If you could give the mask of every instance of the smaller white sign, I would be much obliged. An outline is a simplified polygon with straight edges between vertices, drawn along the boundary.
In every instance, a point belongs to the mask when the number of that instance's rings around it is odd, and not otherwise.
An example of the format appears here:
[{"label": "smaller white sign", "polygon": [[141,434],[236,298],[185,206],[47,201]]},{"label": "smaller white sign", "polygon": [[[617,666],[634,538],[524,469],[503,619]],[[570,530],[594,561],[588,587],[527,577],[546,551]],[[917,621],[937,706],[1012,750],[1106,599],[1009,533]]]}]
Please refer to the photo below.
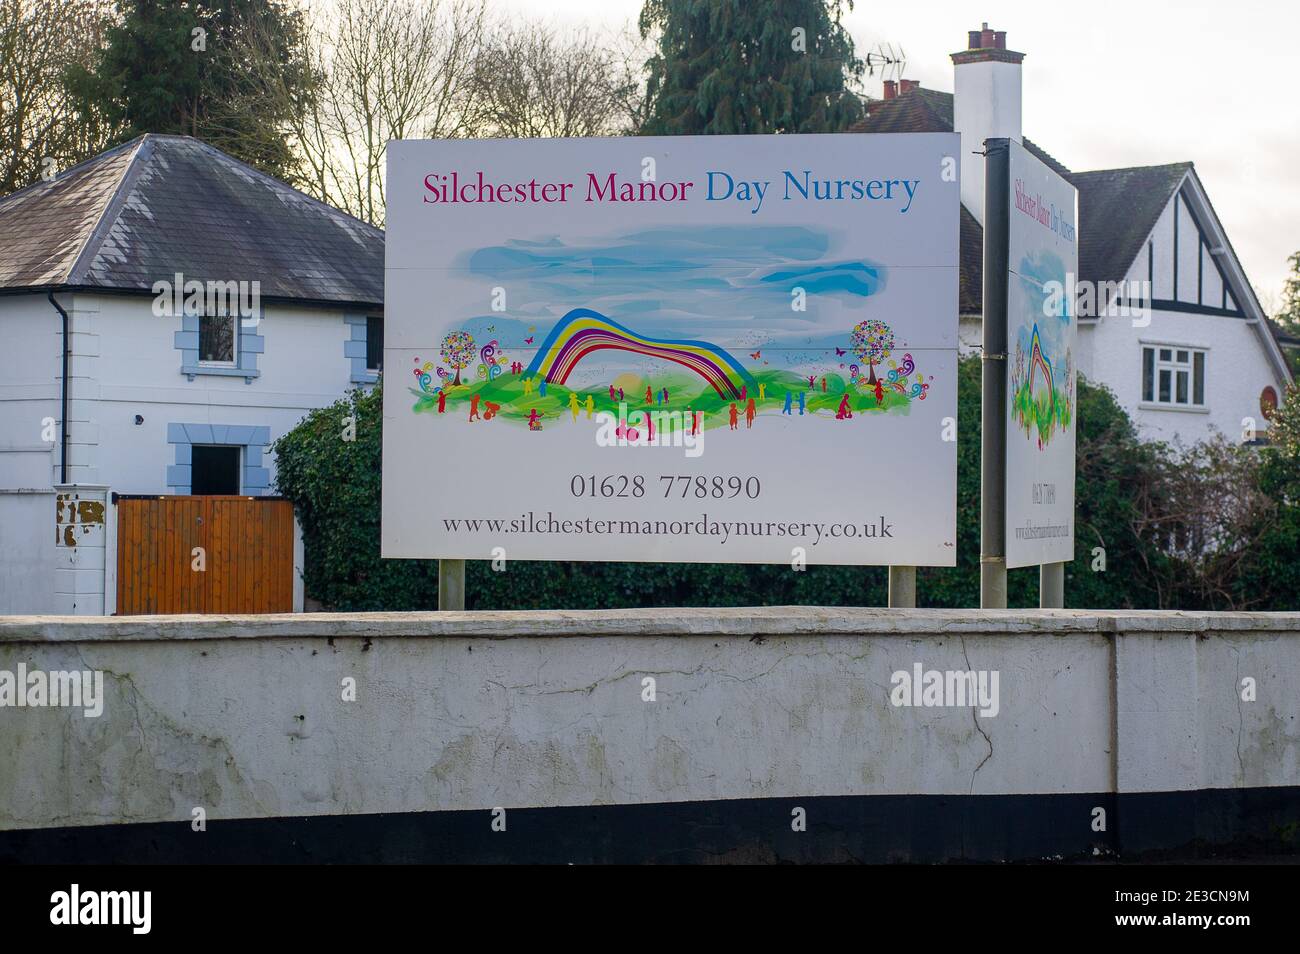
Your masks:
[{"label": "smaller white sign", "polygon": [[1006,565],[1011,568],[1073,560],[1077,398],[1075,384],[1077,317],[1067,290],[1076,287],[1078,263],[1077,190],[1029,152],[1018,142],[1010,141],[1010,209],[1007,314],[1008,327],[1006,469]]}]

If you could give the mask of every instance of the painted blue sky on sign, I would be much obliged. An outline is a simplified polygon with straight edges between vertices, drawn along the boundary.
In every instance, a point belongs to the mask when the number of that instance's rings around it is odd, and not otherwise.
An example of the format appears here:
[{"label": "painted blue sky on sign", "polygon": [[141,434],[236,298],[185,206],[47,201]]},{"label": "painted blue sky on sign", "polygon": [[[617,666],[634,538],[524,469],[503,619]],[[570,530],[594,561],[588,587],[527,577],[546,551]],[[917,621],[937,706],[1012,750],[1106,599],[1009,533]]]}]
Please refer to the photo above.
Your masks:
[{"label": "painted blue sky on sign", "polygon": [[[1051,295],[1046,287],[1049,282],[1056,282],[1058,288],[1065,288],[1066,275],[1064,262],[1053,252],[1044,249],[1036,257],[1024,256],[1014,272],[1023,290],[1022,311],[1016,331],[1021,347],[1029,353],[1033,326],[1037,324],[1041,344],[1053,362],[1060,360],[1064,354],[1074,305],[1069,295]],[[1049,302],[1060,302],[1063,307],[1059,309],[1050,306]]]},{"label": "painted blue sky on sign", "polygon": [[[476,315],[465,323],[470,331],[491,323],[504,343],[529,326],[548,327],[575,306],[594,309],[647,335],[669,338],[689,336],[727,344],[812,349],[843,343],[848,328],[866,316],[867,301],[885,289],[888,269],[878,264],[844,255],[829,232],[796,226],[698,226],[631,230],[577,241],[551,237],[534,240],[512,240],[465,254],[457,264],[489,285],[506,289],[505,313]],[[790,306],[796,287],[807,292],[807,310],[798,312]],[[826,303],[832,303],[837,320],[827,322]]]}]

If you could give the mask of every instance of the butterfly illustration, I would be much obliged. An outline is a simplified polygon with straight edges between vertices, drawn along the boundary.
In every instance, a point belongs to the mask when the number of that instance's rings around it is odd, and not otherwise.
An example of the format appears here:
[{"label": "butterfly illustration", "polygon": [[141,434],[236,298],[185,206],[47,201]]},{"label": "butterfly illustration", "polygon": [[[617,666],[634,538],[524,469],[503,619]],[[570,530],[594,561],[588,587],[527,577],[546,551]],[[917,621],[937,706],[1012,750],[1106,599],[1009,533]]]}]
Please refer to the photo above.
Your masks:
[{"label": "butterfly illustration", "polygon": [[836,347],[835,350],[837,356],[842,356],[846,354],[846,350]]},{"label": "butterfly illustration", "polygon": [[528,331],[533,334],[536,330],[536,326],[529,326]]},{"label": "butterfly illustration", "polygon": [[491,333],[495,331],[495,326],[490,324],[487,328],[487,332]]},{"label": "butterfly illustration", "polygon": [[751,357],[757,361],[761,356],[761,350],[751,353]]},{"label": "butterfly illustration", "polygon": [[525,339],[525,344],[532,344],[534,340],[534,339],[533,335]]}]

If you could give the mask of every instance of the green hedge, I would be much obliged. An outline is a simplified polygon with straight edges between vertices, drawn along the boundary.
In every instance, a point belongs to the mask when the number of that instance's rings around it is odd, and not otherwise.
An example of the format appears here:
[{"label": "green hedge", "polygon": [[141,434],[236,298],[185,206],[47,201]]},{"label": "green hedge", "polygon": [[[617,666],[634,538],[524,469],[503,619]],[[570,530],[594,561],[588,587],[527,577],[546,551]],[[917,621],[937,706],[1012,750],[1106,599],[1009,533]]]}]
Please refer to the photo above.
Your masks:
[{"label": "green hedge", "polygon": [[[1066,570],[1066,605],[1095,608],[1295,607],[1300,587],[1300,508],[1284,503],[1249,515],[1251,544],[1247,553],[1213,554],[1229,563],[1203,564],[1229,579],[1210,585],[1197,575],[1202,564],[1169,557],[1161,544],[1181,517],[1161,518],[1196,479],[1216,480],[1223,460],[1205,462],[1203,475],[1162,445],[1138,442],[1132,423],[1109,391],[1078,380],[1078,476],[1076,488],[1076,559]],[[437,608],[437,561],[383,560],[379,557],[382,400],[378,387],[367,394],[358,390],[330,407],[315,411],[275,444],[278,492],[294,501],[305,537],[307,595],[329,608],[340,610],[396,610]],[[467,567],[467,608],[491,609],[773,605],[885,605],[887,573],[884,568],[812,566],[799,573],[784,565],[510,562],[504,572],[493,572],[487,561],[471,561]],[[979,605],[979,360],[967,358],[960,363],[958,449],[958,566],[918,570],[918,603],[925,606],[970,607]],[[1277,494],[1294,479],[1295,461],[1273,454],[1260,469],[1251,450],[1224,449],[1250,481],[1255,469]],[[1011,570],[1008,582],[1009,606],[1037,606],[1037,569]],[[1105,572],[1093,571],[1095,546],[1104,548]],[[343,440],[348,418],[355,419],[355,440]]]}]

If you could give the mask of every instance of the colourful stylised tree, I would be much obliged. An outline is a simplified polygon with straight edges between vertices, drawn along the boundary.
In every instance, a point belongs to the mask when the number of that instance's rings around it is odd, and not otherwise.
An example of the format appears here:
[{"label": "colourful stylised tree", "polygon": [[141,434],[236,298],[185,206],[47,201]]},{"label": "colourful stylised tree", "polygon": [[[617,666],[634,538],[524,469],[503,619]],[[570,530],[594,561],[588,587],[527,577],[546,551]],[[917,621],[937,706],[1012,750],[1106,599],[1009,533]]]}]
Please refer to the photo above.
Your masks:
[{"label": "colourful stylised tree", "polygon": [[861,361],[869,365],[868,383],[875,384],[874,366],[888,358],[894,347],[894,336],[891,327],[879,320],[865,320],[854,326],[850,338],[852,350],[858,355]]},{"label": "colourful stylised tree", "polygon": [[456,371],[453,385],[461,385],[460,374],[461,369],[468,367],[475,354],[474,341],[473,336],[463,330],[447,334],[444,338],[441,347],[441,357],[445,363]]}]

